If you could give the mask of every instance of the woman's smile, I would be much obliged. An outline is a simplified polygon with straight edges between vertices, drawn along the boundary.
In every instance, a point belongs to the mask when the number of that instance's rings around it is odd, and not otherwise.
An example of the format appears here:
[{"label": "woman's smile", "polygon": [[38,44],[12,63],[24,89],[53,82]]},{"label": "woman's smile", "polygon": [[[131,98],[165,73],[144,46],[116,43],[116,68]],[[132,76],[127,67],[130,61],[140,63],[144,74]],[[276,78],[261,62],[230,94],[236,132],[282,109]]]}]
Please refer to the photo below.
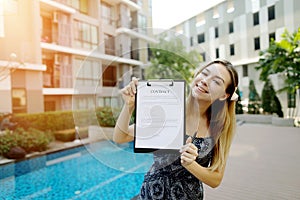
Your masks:
[{"label": "woman's smile", "polygon": [[209,93],[208,90],[209,89],[207,89],[201,85],[200,84],[196,84],[197,90],[203,93]]}]

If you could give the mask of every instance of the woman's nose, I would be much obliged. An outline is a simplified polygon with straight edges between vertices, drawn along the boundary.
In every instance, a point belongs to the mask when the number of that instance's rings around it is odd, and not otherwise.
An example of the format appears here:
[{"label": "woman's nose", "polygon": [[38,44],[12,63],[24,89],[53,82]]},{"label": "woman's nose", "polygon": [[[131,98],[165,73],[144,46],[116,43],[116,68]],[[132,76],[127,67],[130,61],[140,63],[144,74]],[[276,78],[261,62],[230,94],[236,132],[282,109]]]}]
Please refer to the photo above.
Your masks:
[{"label": "woman's nose", "polygon": [[201,81],[200,79],[200,83],[205,86],[207,86],[207,80],[206,79],[202,79]]}]

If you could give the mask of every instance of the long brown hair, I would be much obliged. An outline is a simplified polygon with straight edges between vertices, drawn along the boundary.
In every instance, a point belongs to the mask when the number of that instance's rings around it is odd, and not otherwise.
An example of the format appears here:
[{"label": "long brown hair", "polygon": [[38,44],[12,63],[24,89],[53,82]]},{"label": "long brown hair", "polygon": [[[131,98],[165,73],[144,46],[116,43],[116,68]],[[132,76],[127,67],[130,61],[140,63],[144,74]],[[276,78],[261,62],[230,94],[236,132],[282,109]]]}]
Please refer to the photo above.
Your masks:
[{"label": "long brown hair", "polygon": [[[195,77],[200,73],[207,67],[213,64],[222,64],[226,68],[230,75],[231,82],[226,89],[226,93],[230,95],[226,100],[222,101],[218,100],[215,100],[206,111],[207,121],[207,126],[209,127],[209,131],[215,142],[213,153],[213,159],[209,168],[212,170],[220,169],[224,167],[226,162],[231,144],[234,134],[234,130],[236,125],[235,110],[235,101],[231,101],[231,98],[235,91],[238,85],[238,75],[232,64],[226,60],[222,60],[218,59],[213,61],[209,63],[197,72],[194,76]],[[187,99],[187,104],[186,108],[187,115],[186,119],[188,123],[189,122],[193,121],[198,124],[199,118],[198,108],[198,103],[191,93],[190,94]]]}]

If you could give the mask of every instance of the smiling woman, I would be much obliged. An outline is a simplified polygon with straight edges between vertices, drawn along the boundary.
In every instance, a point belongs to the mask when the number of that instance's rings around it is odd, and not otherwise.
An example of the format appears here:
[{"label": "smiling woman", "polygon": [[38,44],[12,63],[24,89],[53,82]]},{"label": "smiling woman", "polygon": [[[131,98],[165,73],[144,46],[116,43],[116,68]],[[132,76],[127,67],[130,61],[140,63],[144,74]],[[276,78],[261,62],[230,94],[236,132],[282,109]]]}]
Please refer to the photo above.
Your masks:
[{"label": "smiling woman", "polygon": [[[235,121],[235,102],[233,98],[238,84],[238,78],[237,73],[230,62],[223,60],[216,60],[209,63],[196,73],[192,82],[191,87],[186,106],[186,132],[185,136],[186,144],[182,146],[179,152],[165,152],[157,151],[153,152],[154,163],[146,174],[139,194],[136,198],[141,200],[160,199],[169,199],[173,200],[182,199],[203,199],[203,183],[213,188],[219,186],[223,178],[226,162],[231,144],[234,135]],[[117,121],[114,131],[114,142],[123,143],[134,140],[134,124],[129,125],[129,120],[134,109],[135,96],[138,79],[134,78],[130,84],[121,90],[125,104]],[[167,136],[166,144],[172,140]]]}]

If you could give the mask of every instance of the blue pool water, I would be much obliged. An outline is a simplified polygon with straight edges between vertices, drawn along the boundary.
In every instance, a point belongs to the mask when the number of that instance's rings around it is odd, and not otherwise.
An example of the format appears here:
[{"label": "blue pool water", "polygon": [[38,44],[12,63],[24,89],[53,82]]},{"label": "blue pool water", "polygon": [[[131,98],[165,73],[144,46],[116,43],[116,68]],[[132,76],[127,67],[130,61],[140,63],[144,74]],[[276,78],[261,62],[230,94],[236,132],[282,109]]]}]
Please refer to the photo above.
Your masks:
[{"label": "blue pool water", "polygon": [[132,148],[132,143],[121,145],[117,145],[109,141],[99,142],[67,150],[42,156],[8,165],[0,166],[0,185],[0,199],[10,200],[11,199],[53,199],[57,200],[62,199],[85,199],[122,200],[130,199],[138,193],[145,173],[153,162],[151,154],[134,154]]}]

